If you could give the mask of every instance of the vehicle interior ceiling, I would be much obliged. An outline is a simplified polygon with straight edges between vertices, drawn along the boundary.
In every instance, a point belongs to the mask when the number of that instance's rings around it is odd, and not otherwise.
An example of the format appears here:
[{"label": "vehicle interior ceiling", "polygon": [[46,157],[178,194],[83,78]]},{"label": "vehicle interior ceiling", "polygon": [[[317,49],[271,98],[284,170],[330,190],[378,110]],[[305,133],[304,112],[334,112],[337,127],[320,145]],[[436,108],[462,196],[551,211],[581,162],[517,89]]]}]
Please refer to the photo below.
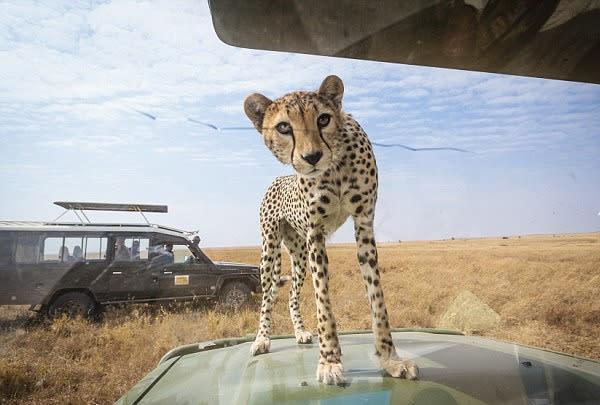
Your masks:
[{"label": "vehicle interior ceiling", "polygon": [[416,0],[400,2],[387,0],[372,3],[362,0],[345,0],[334,2],[307,1],[257,0],[241,3],[231,0],[209,0],[215,30],[222,41],[230,45],[248,48],[342,57],[408,64],[596,83],[600,83],[600,11],[587,1],[525,1],[507,0],[449,1]]}]

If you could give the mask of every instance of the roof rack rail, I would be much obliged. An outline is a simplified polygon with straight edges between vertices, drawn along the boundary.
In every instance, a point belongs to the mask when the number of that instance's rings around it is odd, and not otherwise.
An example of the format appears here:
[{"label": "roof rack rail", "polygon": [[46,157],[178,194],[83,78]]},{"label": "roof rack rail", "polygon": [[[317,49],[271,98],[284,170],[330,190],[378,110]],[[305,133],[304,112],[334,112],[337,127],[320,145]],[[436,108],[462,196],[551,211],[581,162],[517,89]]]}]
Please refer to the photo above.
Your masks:
[{"label": "roof rack rail", "polygon": [[[66,209],[63,213],[56,218],[53,222],[55,222],[68,212],[73,211],[81,223],[91,223],[83,210],[108,211],[116,211],[139,212],[144,219],[146,223],[150,225],[150,223],[143,212],[168,213],[168,205],[138,204],[116,203],[81,202],[63,201],[57,201],[53,203]],[[77,211],[84,217],[86,221],[84,221]]]}]

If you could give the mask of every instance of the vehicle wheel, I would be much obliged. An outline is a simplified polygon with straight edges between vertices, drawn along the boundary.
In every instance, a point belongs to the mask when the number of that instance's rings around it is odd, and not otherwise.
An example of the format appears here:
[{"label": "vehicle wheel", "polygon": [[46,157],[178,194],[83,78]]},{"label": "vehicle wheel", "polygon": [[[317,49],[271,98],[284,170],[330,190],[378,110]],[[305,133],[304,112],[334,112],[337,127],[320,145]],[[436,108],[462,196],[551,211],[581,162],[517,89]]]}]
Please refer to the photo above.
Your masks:
[{"label": "vehicle wheel", "polygon": [[57,297],[52,304],[50,304],[48,312],[51,317],[57,317],[63,315],[73,318],[80,316],[84,318],[90,317],[93,313],[96,306],[95,301],[87,294],[80,292],[68,292]]},{"label": "vehicle wheel", "polygon": [[248,303],[251,297],[251,290],[244,282],[234,281],[227,284],[221,289],[220,300],[226,307],[234,310],[238,310]]}]

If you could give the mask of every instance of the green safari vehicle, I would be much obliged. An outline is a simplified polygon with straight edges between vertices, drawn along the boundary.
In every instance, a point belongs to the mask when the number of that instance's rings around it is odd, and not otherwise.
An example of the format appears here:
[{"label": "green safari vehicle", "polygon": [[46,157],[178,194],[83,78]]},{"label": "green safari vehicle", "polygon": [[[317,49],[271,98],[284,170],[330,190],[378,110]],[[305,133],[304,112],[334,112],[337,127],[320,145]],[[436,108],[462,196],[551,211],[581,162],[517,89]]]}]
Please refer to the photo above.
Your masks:
[{"label": "green safari vehicle", "polygon": [[319,353],[318,344],[298,345],[293,336],[272,337],[271,352],[254,357],[250,356],[250,346],[255,336],[235,339],[224,339],[179,347],[168,352],[153,371],[144,378],[115,404],[121,405],[144,404],[325,404],[329,405],[378,404],[448,405],[517,404],[521,405],[556,404],[600,404],[600,362],[520,345],[474,336],[465,336],[458,332],[434,329],[395,329],[392,335],[400,356],[412,359],[419,365],[421,374],[417,382],[385,376],[377,364],[373,348],[373,335],[366,331],[339,333],[347,382],[345,386],[330,386],[316,382],[315,371]]}]

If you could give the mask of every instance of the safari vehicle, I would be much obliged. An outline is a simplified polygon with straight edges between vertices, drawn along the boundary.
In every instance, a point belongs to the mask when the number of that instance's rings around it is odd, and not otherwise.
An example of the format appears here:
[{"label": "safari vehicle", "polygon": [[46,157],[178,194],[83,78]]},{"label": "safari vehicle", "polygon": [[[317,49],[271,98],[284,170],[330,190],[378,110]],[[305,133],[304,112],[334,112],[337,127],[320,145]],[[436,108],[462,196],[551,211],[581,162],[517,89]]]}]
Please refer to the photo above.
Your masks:
[{"label": "safari vehicle", "polygon": [[392,338],[407,356],[419,362],[422,371],[420,380],[414,381],[386,377],[378,367],[372,348],[373,337],[370,332],[340,332],[340,342],[344,348],[347,382],[344,387],[320,385],[314,378],[314,366],[319,354],[318,344],[298,345],[293,336],[272,337],[272,352],[253,358],[249,357],[250,346],[255,336],[236,339],[224,339],[179,347],[165,354],[156,368],[118,401],[118,405],[135,404],[349,404],[480,405],[489,404],[597,404],[600,399],[600,363],[544,350],[472,336],[465,336],[455,331],[435,329],[397,329],[392,331]]},{"label": "safari vehicle", "polygon": [[[63,313],[86,316],[109,304],[132,303],[198,299],[219,300],[229,307],[237,308],[245,304],[254,292],[260,291],[258,268],[252,265],[213,262],[198,248],[199,238],[190,239],[191,233],[147,222],[142,224],[112,223],[90,223],[84,210],[127,211],[146,212],[167,212],[167,206],[158,205],[58,202],[54,203],[73,212],[82,220],[78,223],[52,222],[28,222],[0,221],[0,305],[17,304],[30,304],[32,309],[53,315]],[[182,255],[181,249],[187,251],[188,255]]]}]

